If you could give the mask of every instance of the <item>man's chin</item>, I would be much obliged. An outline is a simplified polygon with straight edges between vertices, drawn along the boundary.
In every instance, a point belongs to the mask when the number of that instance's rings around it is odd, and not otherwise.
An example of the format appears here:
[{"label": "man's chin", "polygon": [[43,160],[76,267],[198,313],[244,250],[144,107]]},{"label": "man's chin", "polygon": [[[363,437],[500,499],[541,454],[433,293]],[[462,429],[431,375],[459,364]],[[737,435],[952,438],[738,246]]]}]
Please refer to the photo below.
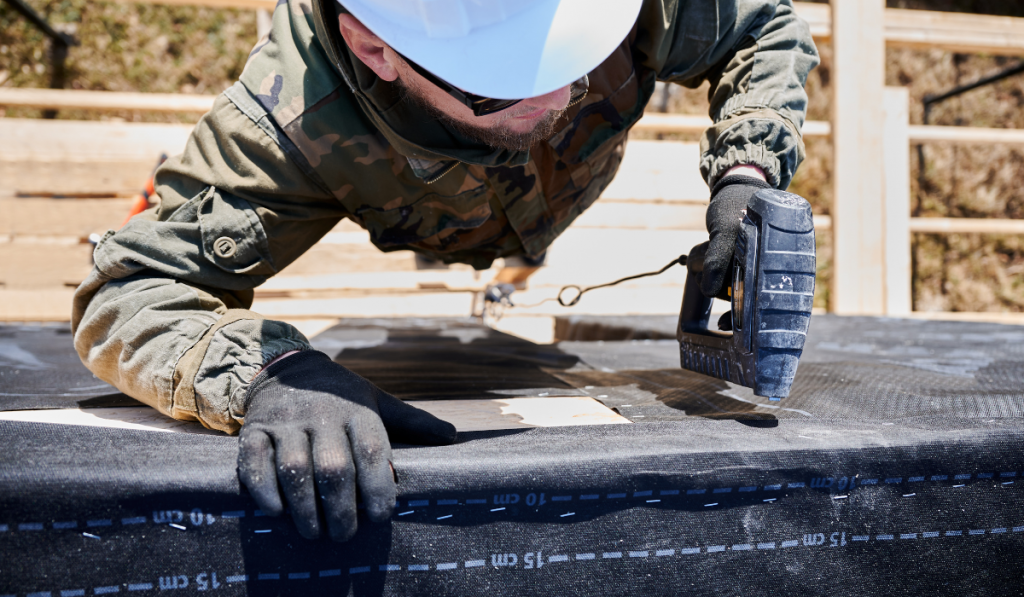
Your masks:
[{"label": "man's chin", "polygon": [[557,122],[564,115],[564,111],[549,111],[533,119],[510,119],[490,128],[477,127],[463,123],[458,123],[457,130],[470,138],[496,149],[502,149],[516,151],[527,151],[534,145],[551,137],[555,131]]}]

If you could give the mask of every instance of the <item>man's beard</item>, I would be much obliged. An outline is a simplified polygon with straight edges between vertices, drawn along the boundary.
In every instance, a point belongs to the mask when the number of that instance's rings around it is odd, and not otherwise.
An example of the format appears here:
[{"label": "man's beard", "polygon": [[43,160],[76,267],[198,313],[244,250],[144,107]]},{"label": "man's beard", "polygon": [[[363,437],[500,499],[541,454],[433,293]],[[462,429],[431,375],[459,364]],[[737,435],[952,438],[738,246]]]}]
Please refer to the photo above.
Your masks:
[{"label": "man's beard", "polygon": [[431,116],[462,135],[492,148],[519,151],[527,151],[535,144],[551,137],[556,129],[556,123],[565,114],[565,110],[554,111],[550,110],[538,120],[535,127],[530,132],[518,133],[510,131],[504,126],[505,122],[523,114],[516,111],[517,106],[513,106],[503,111],[509,114],[490,127],[481,127],[456,119],[439,109],[415,89],[406,85],[398,79],[407,97]]}]

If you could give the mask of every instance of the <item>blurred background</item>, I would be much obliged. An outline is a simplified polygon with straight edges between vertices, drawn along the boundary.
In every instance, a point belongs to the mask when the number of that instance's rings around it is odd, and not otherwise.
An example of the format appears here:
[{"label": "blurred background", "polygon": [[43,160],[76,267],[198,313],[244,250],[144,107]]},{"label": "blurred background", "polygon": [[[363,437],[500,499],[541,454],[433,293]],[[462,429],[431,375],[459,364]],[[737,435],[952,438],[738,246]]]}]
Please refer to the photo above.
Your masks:
[{"label": "blurred background", "polygon": [[[275,3],[262,0],[205,0],[157,2],[74,0],[0,0],[0,320],[57,321],[69,319],[71,293],[90,269],[90,236],[120,226],[134,207],[161,153],[177,153],[212,97],[230,86],[242,72],[248,53],[267,26]],[[819,274],[815,303],[819,310],[1024,322],[1024,138],[1007,129],[1024,129],[1024,30],[1024,3],[992,0],[889,0],[885,18],[884,85],[907,89],[908,124],[1000,130],[1004,137],[979,133],[957,140],[943,132],[922,143],[911,133],[903,176],[907,179],[909,208],[906,309],[887,304],[846,309],[837,301],[832,236],[836,196],[834,137],[830,135],[837,81],[829,2],[797,2],[798,12],[810,22],[823,60],[808,82],[807,157],[789,190],[808,198],[818,216]],[[522,305],[553,297],[562,284],[590,284],[658,268],[703,239],[703,210],[709,194],[697,170],[697,141],[708,117],[707,85],[694,90],[660,83],[646,116],[632,134],[622,172],[600,200],[551,249],[547,263],[513,297]],[[358,227],[343,222],[308,254],[258,291],[256,309],[270,316],[314,322],[344,316],[465,315],[482,312],[482,291],[506,263],[480,273],[463,266],[428,270],[409,253],[378,253]],[[584,314],[677,314],[685,273],[678,267],[663,276],[591,294],[570,312],[550,302],[535,308],[507,308],[498,326],[540,341],[552,339],[551,315]],[[943,93],[988,78],[993,81],[937,101]],[[867,273],[854,284],[869,285],[876,274]],[[56,87],[61,95],[38,93]],[[26,6],[40,18],[26,17]]]}]

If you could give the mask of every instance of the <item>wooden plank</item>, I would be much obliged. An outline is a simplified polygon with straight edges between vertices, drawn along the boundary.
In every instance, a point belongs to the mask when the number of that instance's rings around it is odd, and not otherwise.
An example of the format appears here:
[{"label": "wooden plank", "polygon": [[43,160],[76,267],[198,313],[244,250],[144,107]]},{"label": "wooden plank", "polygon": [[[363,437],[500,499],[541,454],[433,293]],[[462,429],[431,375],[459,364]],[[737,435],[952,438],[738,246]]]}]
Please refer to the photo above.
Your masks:
[{"label": "wooden plank", "polygon": [[1024,220],[998,219],[950,218],[911,218],[909,224],[909,231],[917,233],[968,234],[1019,235],[1024,235]]},{"label": "wooden plank", "polygon": [[193,126],[185,124],[139,123],[2,118],[0,124],[0,162],[20,162],[83,163],[148,161],[152,167],[161,153],[176,154],[183,151]]},{"label": "wooden plank", "polygon": [[884,182],[885,186],[884,205],[884,216],[885,314],[891,316],[902,316],[912,311],[912,285],[910,215],[910,149],[908,140],[909,132],[909,90],[904,87],[886,87],[884,98],[885,117],[884,130]]},{"label": "wooden plank", "polygon": [[157,4],[184,6],[197,6],[211,8],[263,9],[273,11],[279,0],[114,0],[125,3],[134,3]]},{"label": "wooden plank", "polygon": [[831,5],[834,27],[833,104],[834,197],[831,212],[833,219],[833,272],[830,310],[840,314],[880,315],[884,313],[884,229],[880,220],[884,211],[884,115],[882,99],[884,91],[885,49],[882,31],[884,0],[833,0]]},{"label": "wooden plank", "polygon": [[915,144],[919,143],[946,142],[966,144],[1003,144],[1020,145],[1024,144],[1024,129],[1012,129],[942,126],[910,125],[909,130],[909,142]]},{"label": "wooden plank", "polygon": [[44,109],[127,110],[153,112],[184,113],[207,113],[211,108],[216,96],[152,93],[69,90],[27,88],[0,88],[0,106],[40,108]]},{"label": "wooden plank", "polygon": [[708,202],[710,192],[699,171],[700,152],[698,144],[691,142],[640,140],[630,140],[627,145],[620,169],[613,180],[601,195],[602,200],[659,200],[675,202]]},{"label": "wooden plank", "polygon": [[1024,19],[1020,18],[959,13],[898,9],[887,9],[885,13],[885,37],[888,46],[927,49],[936,48],[951,52],[991,54],[1018,56],[1024,54]]},{"label": "wooden plank", "polygon": [[[992,54],[1018,56],[1024,53],[1024,19],[1019,18],[947,12],[898,9],[886,9],[884,15],[884,36],[887,47],[936,48],[952,52]],[[812,35],[820,44],[832,41],[832,17],[826,5],[801,2],[794,2],[797,14],[809,24]]]}]

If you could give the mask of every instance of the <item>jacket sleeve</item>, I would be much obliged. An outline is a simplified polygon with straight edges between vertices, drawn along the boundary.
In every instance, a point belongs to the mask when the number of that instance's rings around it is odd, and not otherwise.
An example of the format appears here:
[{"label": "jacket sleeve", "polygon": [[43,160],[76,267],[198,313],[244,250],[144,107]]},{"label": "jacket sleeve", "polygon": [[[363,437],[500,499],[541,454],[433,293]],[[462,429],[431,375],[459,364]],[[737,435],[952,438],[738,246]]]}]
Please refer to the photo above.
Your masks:
[{"label": "jacket sleeve", "polygon": [[158,208],[135,217],[122,230],[107,232],[94,251],[95,268],[75,293],[72,319],[75,347],[82,361],[95,375],[133,397],[174,418],[199,421],[207,427],[234,433],[244,419],[243,395],[248,384],[265,362],[287,351],[309,348],[308,340],[291,325],[265,319],[250,310],[254,288],[296,259],[346,215],[340,204],[288,156],[267,121],[254,120],[223,95],[193,130],[184,154],[168,160],[156,174],[156,190],[162,200]]},{"label": "jacket sleeve", "polygon": [[820,61],[807,24],[795,14],[791,0],[658,0],[645,3],[641,13],[639,47],[646,55],[647,66],[655,70],[659,79],[695,88],[706,80],[710,82],[710,115],[714,122],[701,139],[701,173],[711,187],[730,167],[742,164],[756,165],[763,169],[773,187],[786,189],[804,156],[801,131],[807,110],[807,97],[804,87],[808,74]]}]

